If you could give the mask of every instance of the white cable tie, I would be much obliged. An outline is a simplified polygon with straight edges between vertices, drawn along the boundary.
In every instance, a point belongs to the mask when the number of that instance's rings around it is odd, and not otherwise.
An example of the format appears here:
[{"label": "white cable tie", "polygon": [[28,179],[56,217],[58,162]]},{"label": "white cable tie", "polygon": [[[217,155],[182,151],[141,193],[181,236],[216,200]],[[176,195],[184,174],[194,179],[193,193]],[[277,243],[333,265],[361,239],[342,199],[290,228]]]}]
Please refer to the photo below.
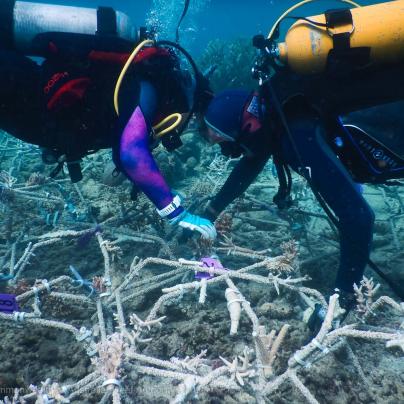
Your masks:
[{"label": "white cable tie", "polygon": [[88,356],[91,357],[97,354],[98,350],[97,352],[97,349],[92,349],[94,350],[88,350],[87,353]]},{"label": "white cable tie", "polygon": [[227,304],[228,309],[230,305],[235,302],[245,302],[245,299],[234,299],[232,300],[227,303]]},{"label": "white cable tie", "polygon": [[50,285],[47,279],[43,279],[42,282],[42,283],[48,292],[49,294],[51,291]]},{"label": "white cable tie", "polygon": [[59,219],[59,211],[57,211],[54,215],[52,222],[52,224],[55,228],[56,227],[58,219]]},{"label": "white cable tie", "polygon": [[48,396],[47,394],[43,394],[41,397],[44,404],[52,403],[53,402],[52,398],[50,401]]},{"label": "white cable tie", "polygon": [[121,381],[113,378],[109,379],[108,379],[104,381],[102,385],[103,387],[111,385],[116,385],[114,386],[120,387],[121,383]]},{"label": "white cable tie", "polygon": [[163,218],[166,217],[172,213],[179,207],[181,206],[181,200],[179,196],[177,194],[173,199],[170,204],[169,204],[165,207],[159,210],[160,209],[156,209],[159,216]]},{"label": "white cable tie", "polygon": [[308,368],[312,367],[311,366],[311,363],[303,361],[297,354],[296,352],[295,355],[293,357],[297,363],[303,367]]},{"label": "white cable tie", "polygon": [[109,296],[112,294],[108,292],[104,292],[99,295],[100,298]]},{"label": "white cable tie", "polygon": [[18,322],[23,322],[25,318],[25,314],[27,313],[23,312],[14,312],[14,315],[13,316],[15,321]]},{"label": "white cable tie", "polygon": [[325,354],[329,352],[329,349],[320,343],[319,342],[315,337],[312,341],[313,345],[323,352],[324,354],[325,352]]},{"label": "white cable tie", "polygon": [[76,340],[80,342],[85,340],[90,337],[91,337],[92,334],[90,330],[86,329],[82,330],[83,329],[80,329],[80,333],[76,338]]}]

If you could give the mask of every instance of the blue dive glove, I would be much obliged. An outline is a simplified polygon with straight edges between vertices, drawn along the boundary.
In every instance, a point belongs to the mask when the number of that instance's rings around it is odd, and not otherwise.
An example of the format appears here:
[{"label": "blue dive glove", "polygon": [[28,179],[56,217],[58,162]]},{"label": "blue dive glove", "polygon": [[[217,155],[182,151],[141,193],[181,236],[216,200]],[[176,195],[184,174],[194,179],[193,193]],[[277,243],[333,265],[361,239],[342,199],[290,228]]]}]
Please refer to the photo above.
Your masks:
[{"label": "blue dive glove", "polygon": [[213,240],[217,237],[217,233],[215,228],[213,224],[210,220],[192,214],[185,210],[177,216],[169,220],[170,225],[177,225],[185,229],[188,229],[192,231],[196,231],[200,233],[203,238]]}]

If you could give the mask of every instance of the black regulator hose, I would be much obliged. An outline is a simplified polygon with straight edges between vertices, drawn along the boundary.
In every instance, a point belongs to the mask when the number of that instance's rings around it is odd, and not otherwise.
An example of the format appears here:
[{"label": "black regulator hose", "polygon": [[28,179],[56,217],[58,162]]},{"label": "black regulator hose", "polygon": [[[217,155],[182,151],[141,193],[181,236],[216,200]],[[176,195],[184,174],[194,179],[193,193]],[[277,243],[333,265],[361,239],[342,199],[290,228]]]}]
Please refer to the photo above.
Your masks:
[{"label": "black regulator hose", "polygon": [[189,8],[190,0],[185,0],[183,12],[177,25],[176,32],[176,43],[180,42],[179,41],[179,29],[182,22],[186,15]]},{"label": "black regulator hose", "polygon": [[184,122],[183,127],[187,126],[191,119],[193,114],[197,111],[198,103],[198,99],[200,94],[204,87],[203,76],[192,57],[182,46],[177,43],[167,40],[163,40],[156,42],[156,46],[166,46],[174,48],[184,55],[187,60],[193,69],[196,83],[196,85],[193,102],[190,112],[188,116]]}]

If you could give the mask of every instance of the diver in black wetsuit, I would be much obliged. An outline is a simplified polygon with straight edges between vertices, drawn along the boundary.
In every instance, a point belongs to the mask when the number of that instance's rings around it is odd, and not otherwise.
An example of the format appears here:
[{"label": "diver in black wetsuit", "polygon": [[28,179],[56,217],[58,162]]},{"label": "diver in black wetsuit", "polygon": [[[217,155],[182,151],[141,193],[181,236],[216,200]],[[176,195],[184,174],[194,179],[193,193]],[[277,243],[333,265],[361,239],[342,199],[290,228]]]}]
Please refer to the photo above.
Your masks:
[{"label": "diver in black wetsuit", "polygon": [[[352,154],[352,150],[356,151],[355,146],[346,144],[342,145],[338,142],[349,142],[352,134],[348,133],[338,117],[328,108],[337,104],[338,97],[331,97],[333,102],[321,103],[321,107],[314,105],[299,91],[291,97],[285,97],[281,102],[284,115],[288,123],[291,138],[285,134],[285,128],[275,108],[261,99],[261,95],[243,90],[229,90],[218,94],[209,106],[205,116],[207,128],[207,136],[212,143],[219,143],[224,154],[230,157],[242,157],[217,195],[210,202],[204,215],[213,221],[236,198],[242,194],[261,172],[271,155],[284,182],[273,200],[281,209],[290,205],[289,190],[284,169],[290,167],[299,174],[310,179],[312,184],[339,220],[340,244],[340,262],[335,285],[341,292],[340,297],[342,304],[349,308],[353,302],[353,285],[359,283],[363,275],[370,253],[375,216],[371,208],[363,196],[357,182],[382,182],[390,178],[404,178],[404,163],[399,157],[391,153],[393,161],[389,167],[390,161],[376,158],[367,160],[362,151],[358,154]],[[377,91],[383,87],[380,82],[369,88],[368,93],[374,97],[372,102],[359,94],[354,95],[344,104],[345,110],[355,110],[360,105],[375,105],[377,100],[390,101],[404,99],[404,80],[398,81],[399,89],[394,88],[389,97],[387,92]],[[339,90],[342,95],[345,90],[335,84],[335,95]],[[338,147],[342,147],[343,153],[337,157]],[[391,81],[395,78],[387,75]],[[378,142],[373,144],[383,147]],[[376,140],[369,138],[371,142]]]}]

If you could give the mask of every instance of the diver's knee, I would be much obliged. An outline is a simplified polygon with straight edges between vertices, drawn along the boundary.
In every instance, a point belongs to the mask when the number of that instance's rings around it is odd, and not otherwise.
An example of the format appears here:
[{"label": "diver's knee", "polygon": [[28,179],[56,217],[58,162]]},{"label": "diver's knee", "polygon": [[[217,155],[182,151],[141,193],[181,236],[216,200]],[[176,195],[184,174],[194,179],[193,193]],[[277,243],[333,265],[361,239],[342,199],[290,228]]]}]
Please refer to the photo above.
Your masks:
[{"label": "diver's knee", "polygon": [[362,208],[359,217],[360,215],[360,220],[365,226],[369,226],[372,229],[375,221],[375,214],[373,210],[372,210],[370,206],[366,206],[366,208]]}]

